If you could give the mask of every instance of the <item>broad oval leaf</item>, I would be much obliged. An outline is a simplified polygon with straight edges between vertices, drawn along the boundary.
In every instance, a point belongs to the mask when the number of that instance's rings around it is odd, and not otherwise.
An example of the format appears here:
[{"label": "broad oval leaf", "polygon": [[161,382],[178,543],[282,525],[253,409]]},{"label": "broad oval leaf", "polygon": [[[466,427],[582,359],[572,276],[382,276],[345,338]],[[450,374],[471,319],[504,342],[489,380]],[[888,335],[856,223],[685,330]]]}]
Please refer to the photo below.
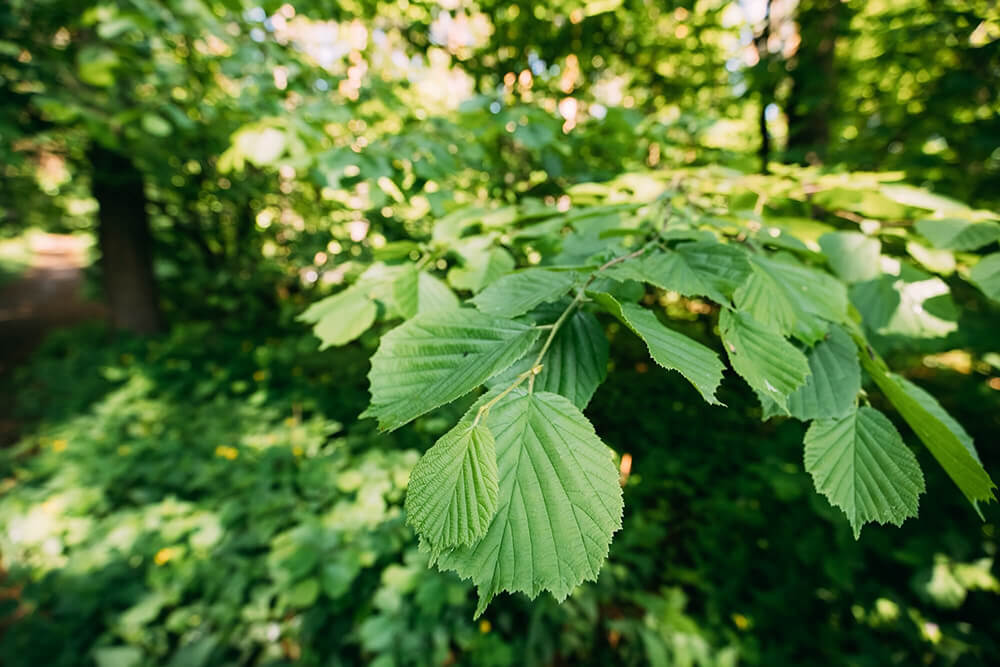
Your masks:
[{"label": "broad oval leaf", "polygon": [[804,385],[790,395],[788,405],[791,416],[804,421],[812,419],[842,417],[850,413],[854,407],[857,395],[861,387],[861,373],[855,344],[848,334],[839,326],[832,326],[827,339],[817,344],[807,355],[810,373]]},{"label": "broad oval leaf", "polygon": [[378,418],[379,430],[392,430],[433,409],[459,398],[509,366],[529,350],[539,334],[539,330],[527,324],[488,316],[471,309],[457,309],[419,314],[383,336],[379,348],[373,356],[369,376],[372,397],[370,406],[361,416]]},{"label": "broad oval leaf", "polygon": [[709,404],[721,405],[715,395],[725,367],[715,352],[684,335],[676,332],[661,323],[651,311],[633,303],[620,303],[609,294],[594,294],[595,300],[627,326],[645,342],[652,358],[665,369],[678,371],[692,384]]},{"label": "broad oval leaf", "polygon": [[[542,369],[534,378],[534,390],[556,393],[566,397],[581,410],[586,407],[596,390],[607,376],[607,364],[609,356],[609,344],[601,325],[592,313],[578,310],[563,323],[541,361]],[[518,375],[531,368],[543,343],[541,335],[532,350],[512,366],[489,381],[488,385],[503,388],[513,383]],[[557,311],[549,322],[559,316]]]},{"label": "broad oval leaf", "polygon": [[748,314],[724,309],[721,314],[719,324],[722,341],[734,370],[742,376],[753,389],[776,403],[787,414],[789,395],[803,385],[810,372],[808,362],[804,354],[781,335],[761,324]]},{"label": "broad oval leaf", "polygon": [[915,455],[905,444],[893,424],[879,411],[869,407],[862,407],[841,418],[815,421],[806,433],[804,458],[805,468],[813,478],[816,489],[828,498],[831,504],[843,510],[852,526],[855,538],[859,538],[863,524],[874,521],[899,525],[907,518],[917,516],[919,495],[924,491],[924,479]]},{"label": "broad oval leaf", "polygon": [[314,303],[297,318],[300,320],[314,325],[314,334],[321,339],[320,349],[347,344],[359,336],[373,324],[378,310],[376,302],[367,291],[364,285],[356,284],[338,293]]},{"label": "broad oval leaf", "polygon": [[989,501],[994,499],[995,484],[983,467],[957,433],[953,431],[932,406],[928,406],[922,392],[914,392],[911,387],[916,385],[900,383],[897,377],[888,372],[884,362],[862,338],[858,342],[867,350],[860,355],[862,366],[883,393],[889,400],[974,507],[978,510],[977,500]]},{"label": "broad oval leaf", "polygon": [[874,279],[881,273],[879,261],[881,250],[881,242],[876,238],[857,232],[830,232],[823,235],[817,240],[837,276],[849,284]]},{"label": "broad oval leaf", "polygon": [[475,423],[474,412],[439,439],[420,459],[411,473],[405,503],[407,522],[435,551],[474,543],[485,533],[497,509],[498,493],[498,475],[494,438],[484,423]]},{"label": "broad oval leaf", "polygon": [[757,255],[752,258],[753,272],[749,279],[734,295],[736,306],[747,312],[758,321],[785,335],[792,335],[809,345],[822,339],[829,327],[829,322],[842,322],[846,321],[848,300],[846,287],[831,276],[803,265],[790,255],[784,254],[769,258]]},{"label": "broad oval leaf", "polygon": [[968,220],[953,218],[944,219],[925,219],[916,222],[915,226],[918,232],[929,240],[935,248],[963,251],[975,250],[1000,239],[1000,223],[989,221],[974,222]]},{"label": "broad oval leaf", "polygon": [[745,251],[713,240],[679,244],[675,249],[642,256],[638,261],[628,261],[609,268],[607,274],[615,278],[636,280],[649,283],[662,289],[675,291],[689,297],[700,296],[709,298],[719,303],[728,303],[733,293],[750,275],[751,268]]},{"label": "broad oval leaf", "polygon": [[419,271],[411,265],[392,282],[392,292],[393,304],[402,317],[408,319],[420,313],[425,313],[437,310],[445,310],[457,308],[459,304],[458,298],[445,283],[436,277],[424,271]]},{"label": "broad oval leaf", "polygon": [[572,272],[561,272],[542,269],[529,269],[503,276],[489,285],[471,300],[482,313],[502,317],[515,317],[531,310],[541,303],[557,299],[563,295],[573,286],[578,276]]},{"label": "broad oval leaf", "polygon": [[480,616],[496,593],[520,591],[534,597],[546,589],[561,601],[584,580],[595,580],[607,555],[613,533],[620,528],[623,505],[619,476],[609,448],[598,438],[588,420],[567,398],[548,392],[529,393],[518,387],[493,407],[485,420],[496,441],[500,483],[498,510],[485,536],[478,543],[442,553],[438,561],[440,568],[452,570],[476,583],[480,598],[476,616]]},{"label": "broad oval leaf", "polygon": [[972,269],[970,273],[970,279],[986,296],[995,301],[1000,302],[1000,252],[988,255],[980,260]]}]

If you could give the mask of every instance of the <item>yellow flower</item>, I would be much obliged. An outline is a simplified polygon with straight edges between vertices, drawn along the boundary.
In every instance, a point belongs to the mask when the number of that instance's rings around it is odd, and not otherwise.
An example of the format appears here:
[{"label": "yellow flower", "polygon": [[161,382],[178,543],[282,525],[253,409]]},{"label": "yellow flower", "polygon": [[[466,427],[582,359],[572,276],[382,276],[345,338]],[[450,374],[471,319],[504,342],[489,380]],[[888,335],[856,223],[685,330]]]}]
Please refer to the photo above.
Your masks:
[{"label": "yellow flower", "polygon": [[748,618],[742,614],[734,613],[731,618],[734,624],[741,630],[747,630],[750,626],[750,622]]},{"label": "yellow flower", "polygon": [[161,566],[165,564],[173,558],[178,555],[179,549],[173,547],[161,548],[155,555],[154,558],[155,565]]},{"label": "yellow flower", "polygon": [[215,448],[215,455],[230,460],[235,460],[238,456],[239,453],[237,449],[230,446],[220,445]]},{"label": "yellow flower", "polygon": [[479,627],[480,632],[484,634],[489,633],[492,628],[490,621],[484,619],[480,622]]},{"label": "yellow flower", "polygon": [[55,452],[61,452],[65,450],[68,446],[68,442],[64,439],[55,439],[52,443],[52,450]]},{"label": "yellow flower", "polygon": [[293,455],[298,458],[302,456],[304,452],[303,448],[299,445],[295,445],[292,450]]}]

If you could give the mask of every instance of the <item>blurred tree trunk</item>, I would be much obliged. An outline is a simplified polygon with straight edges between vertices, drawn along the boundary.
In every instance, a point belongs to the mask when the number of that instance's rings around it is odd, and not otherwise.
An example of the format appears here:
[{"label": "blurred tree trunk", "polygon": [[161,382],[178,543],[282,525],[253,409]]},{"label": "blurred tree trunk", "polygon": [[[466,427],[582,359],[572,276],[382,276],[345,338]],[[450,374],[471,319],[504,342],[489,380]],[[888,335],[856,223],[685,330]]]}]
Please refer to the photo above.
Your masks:
[{"label": "blurred tree trunk", "polygon": [[830,139],[830,118],[838,92],[835,65],[835,51],[837,36],[842,30],[842,23],[847,17],[846,5],[840,0],[801,0],[797,9],[796,16],[801,42],[795,55],[789,62],[791,85],[787,107],[788,127],[787,156],[791,161],[813,163],[821,162],[825,158]]},{"label": "blurred tree trunk", "polygon": [[152,268],[152,243],[142,175],[128,157],[118,152],[102,147],[95,143],[89,148],[88,157],[93,170],[92,183],[93,194],[99,205],[98,220],[98,238],[106,295],[114,327],[140,333],[155,333],[162,329],[156,286]]}]

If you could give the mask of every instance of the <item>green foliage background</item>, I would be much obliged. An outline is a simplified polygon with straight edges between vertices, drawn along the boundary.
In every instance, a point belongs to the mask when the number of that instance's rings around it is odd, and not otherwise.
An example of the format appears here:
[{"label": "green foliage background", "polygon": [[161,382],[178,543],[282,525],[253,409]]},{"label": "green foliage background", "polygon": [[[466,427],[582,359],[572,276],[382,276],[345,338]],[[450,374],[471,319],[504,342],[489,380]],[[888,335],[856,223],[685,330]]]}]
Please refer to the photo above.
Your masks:
[{"label": "green foliage background", "polygon": [[[298,317],[309,305],[349,284],[374,261],[398,262],[425,244],[442,263],[431,267],[443,278],[477,252],[434,237],[434,223],[470,221],[510,232],[515,219],[597,202],[609,188],[657,197],[672,173],[694,203],[724,193],[728,215],[815,239],[826,230],[856,231],[875,220],[886,251],[912,272],[871,287],[882,295],[938,274],[953,302],[928,304],[931,318],[889,322],[869,335],[894,369],[926,387],[975,438],[986,470],[998,479],[999,306],[967,281],[978,259],[998,251],[997,240],[953,252],[914,222],[924,214],[882,194],[879,182],[908,182],[969,203],[988,224],[1000,202],[1000,13],[988,1],[799,2],[801,48],[791,54],[780,44],[745,58],[761,21],[729,22],[739,2],[395,3],[295,3],[291,17],[282,3],[14,0],[0,7],[0,226],[4,239],[32,230],[95,233],[89,149],[96,144],[128,156],[145,183],[161,301],[171,331],[147,340],[94,325],[53,333],[27,364],[2,381],[23,435],[0,454],[0,663],[7,665],[188,665],[857,664],[997,664],[997,504],[985,505],[981,522],[924,449],[915,449],[928,483],[918,517],[897,528],[868,525],[860,542],[802,469],[803,424],[781,418],[764,422],[760,403],[729,373],[718,395],[728,410],[704,405],[681,378],[651,364],[642,342],[614,322],[605,327],[613,346],[609,377],[586,410],[604,440],[631,459],[623,524],[597,582],[584,584],[561,606],[548,597],[500,596],[478,622],[472,585],[429,567],[402,513],[408,475],[421,454],[460,417],[471,398],[443,408],[389,435],[357,416],[368,406],[367,361],[395,320],[385,312],[351,345],[324,349]],[[277,18],[339,21],[333,44],[353,44],[324,68],[309,44],[281,38]],[[660,308],[675,327],[712,348],[716,313],[682,298]],[[432,37],[444,16],[488,17],[492,29],[466,45]],[[773,179],[755,180],[759,117],[768,103],[782,111],[769,118]],[[794,143],[795,116],[828,119],[828,140]],[[394,49],[432,74],[430,87],[383,56]],[[11,280],[26,260],[14,249],[0,258],[0,282]],[[835,34],[835,79],[823,77],[822,39]],[[789,192],[812,181],[823,185],[807,202]],[[461,105],[434,95],[468,85]],[[571,96],[581,111],[563,115],[558,103]],[[548,228],[538,231],[538,250],[554,240]],[[367,30],[363,44],[350,41],[357,25]],[[87,275],[97,293],[100,266]]]}]

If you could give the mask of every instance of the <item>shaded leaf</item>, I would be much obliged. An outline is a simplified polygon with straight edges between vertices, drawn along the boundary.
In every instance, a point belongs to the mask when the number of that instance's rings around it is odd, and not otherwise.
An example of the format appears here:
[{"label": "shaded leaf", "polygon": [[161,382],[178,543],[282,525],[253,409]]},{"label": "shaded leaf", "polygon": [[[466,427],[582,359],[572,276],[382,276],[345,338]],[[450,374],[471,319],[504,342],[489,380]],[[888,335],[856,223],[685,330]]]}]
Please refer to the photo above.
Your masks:
[{"label": "shaded leaf", "polygon": [[826,496],[831,504],[842,509],[847,516],[857,540],[864,523],[871,522],[901,524],[906,518],[917,516],[919,495],[924,491],[924,479],[915,456],[905,444],[893,424],[879,411],[869,407],[861,407],[840,418],[815,421],[806,433],[804,458],[805,468],[813,478],[817,491]]}]

